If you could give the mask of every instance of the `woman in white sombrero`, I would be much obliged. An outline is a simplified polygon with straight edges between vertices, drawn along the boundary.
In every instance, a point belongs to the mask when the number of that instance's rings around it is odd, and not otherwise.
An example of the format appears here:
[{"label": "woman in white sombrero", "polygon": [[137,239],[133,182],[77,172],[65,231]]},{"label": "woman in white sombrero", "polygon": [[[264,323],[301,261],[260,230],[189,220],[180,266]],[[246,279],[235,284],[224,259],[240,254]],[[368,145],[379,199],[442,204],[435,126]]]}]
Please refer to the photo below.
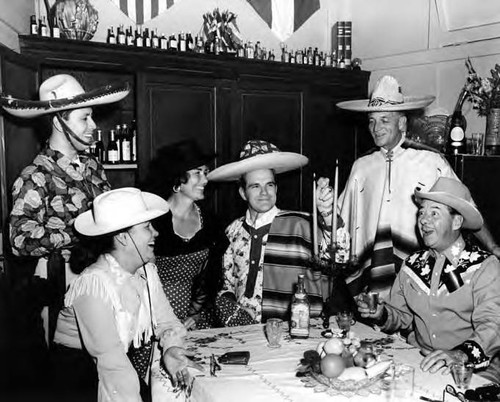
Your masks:
[{"label": "woman in white sombrero", "polygon": [[[97,261],[84,270],[71,284],[65,297],[64,308],[59,314],[52,352],[54,376],[61,388],[69,392],[65,397],[77,396],[81,393],[96,391],[93,387],[98,380],[98,401],[141,401],[139,378],[127,355],[130,345],[139,346],[143,340],[155,339],[159,341],[165,366],[174,384],[185,384],[187,367],[200,367],[187,359],[186,352],[182,347],[186,329],[176,316],[164,293],[153,261],[155,240],[158,234],[149,221],[168,213],[169,204],[160,197],[134,188],[122,188],[107,192],[95,198],[92,209],[79,215],[75,221],[75,227],[78,232],[93,239],[94,251],[99,255]],[[150,365],[150,356],[145,364]]]},{"label": "woman in white sombrero", "polygon": [[[72,226],[74,220],[78,214],[87,210],[96,196],[111,188],[100,162],[86,151],[94,140],[93,136],[96,125],[92,116],[93,107],[120,101],[129,93],[128,84],[110,85],[89,91],[85,91],[78,81],[71,75],[59,74],[46,79],[39,87],[39,101],[30,101],[18,99],[5,95],[0,96],[0,103],[4,110],[17,117],[26,119],[45,118],[50,126],[50,134],[46,142],[31,164],[24,169],[14,183],[12,191],[13,207],[10,216],[10,244],[14,255],[19,256],[40,258],[34,275],[49,279],[50,286],[56,288],[53,299],[48,301],[49,307],[49,318],[45,319],[46,333],[49,343],[53,333],[59,305],[65,290],[65,284],[74,276],[68,265],[64,266],[64,259],[68,259],[69,250],[74,247],[76,239]],[[47,299],[45,294],[40,298]]]},{"label": "woman in white sombrero", "polygon": [[[348,227],[351,227],[351,216],[357,216],[356,249],[352,252],[358,257],[359,269],[348,278],[353,293],[357,294],[367,286],[384,294],[388,292],[403,261],[410,253],[420,248],[416,227],[417,207],[413,200],[413,191],[417,186],[427,191],[439,177],[458,179],[451,167],[444,157],[436,151],[422,146],[406,139],[407,119],[405,112],[424,108],[434,100],[434,96],[405,96],[399,82],[392,76],[384,76],[377,81],[370,99],[341,102],[336,105],[340,108],[351,111],[368,113],[369,130],[377,147],[355,161],[345,188],[339,199],[341,215]],[[354,215],[352,212],[353,204],[357,207]],[[491,238],[491,244],[495,244]]]}]

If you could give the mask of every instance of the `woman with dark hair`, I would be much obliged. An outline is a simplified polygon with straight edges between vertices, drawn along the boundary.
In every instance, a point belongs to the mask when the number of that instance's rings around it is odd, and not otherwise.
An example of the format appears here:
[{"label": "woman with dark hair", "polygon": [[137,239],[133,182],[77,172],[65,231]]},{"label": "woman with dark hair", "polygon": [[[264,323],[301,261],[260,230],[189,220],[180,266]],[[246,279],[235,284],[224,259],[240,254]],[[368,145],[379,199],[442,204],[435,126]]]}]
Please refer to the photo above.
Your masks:
[{"label": "woman with dark hair", "polygon": [[[99,401],[141,401],[139,377],[126,354],[130,346],[140,346],[144,340],[158,340],[162,353],[162,361],[175,386],[184,385],[188,375],[187,367],[202,368],[197,364],[189,360],[190,354],[182,347],[187,330],[176,316],[162,289],[153,261],[155,240],[158,233],[149,221],[168,212],[168,203],[160,197],[134,188],[123,188],[104,193],[95,199],[91,210],[79,215],[75,221],[75,228],[81,234],[93,238],[101,253],[97,260],[83,271],[71,284],[65,297],[65,308],[59,313],[52,351],[54,375],[59,391],[66,392],[64,400],[75,400],[84,396],[93,401],[96,395]],[[152,355],[147,357],[146,365],[149,369]]]},{"label": "woman with dark hair", "polygon": [[194,140],[190,139],[162,147],[151,163],[148,176],[142,188],[169,200],[170,211],[153,222],[159,233],[155,246],[156,264],[164,290],[177,316],[188,329],[205,328],[215,325],[212,310],[213,302],[221,284],[221,259],[227,244],[222,228],[212,214],[199,204],[205,197],[205,187],[207,183],[208,165],[216,156],[205,154]]}]

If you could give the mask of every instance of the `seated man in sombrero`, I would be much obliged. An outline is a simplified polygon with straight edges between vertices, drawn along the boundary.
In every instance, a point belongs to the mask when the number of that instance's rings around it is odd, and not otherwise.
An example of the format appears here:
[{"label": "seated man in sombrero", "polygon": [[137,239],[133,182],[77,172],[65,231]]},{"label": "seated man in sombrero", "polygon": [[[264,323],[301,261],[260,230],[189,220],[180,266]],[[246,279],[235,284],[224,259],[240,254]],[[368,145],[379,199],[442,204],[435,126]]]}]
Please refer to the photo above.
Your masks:
[{"label": "seated man in sombrero", "polygon": [[[310,310],[311,316],[319,316],[323,308],[323,296],[326,292],[326,281],[319,272],[314,272],[309,268],[312,255],[311,232],[311,221],[308,213],[289,211],[282,211],[276,206],[277,194],[276,174],[300,168],[309,162],[305,156],[296,153],[282,152],[274,145],[265,141],[254,140],[246,142],[238,161],[224,165],[209,173],[208,181],[239,181],[239,194],[248,204],[246,215],[236,220],[227,227],[226,234],[230,243],[224,256],[224,283],[217,302],[220,309],[227,313],[221,313],[222,324],[228,326],[240,325],[264,321],[271,317],[287,318],[292,297],[299,274],[305,274],[306,287],[311,305]],[[318,212],[323,219],[318,226],[328,230],[318,233],[320,248],[326,252],[332,220],[332,190],[327,179],[319,179],[316,194]],[[336,255],[348,255],[348,237],[344,229],[340,228],[337,232],[341,249]]]}]

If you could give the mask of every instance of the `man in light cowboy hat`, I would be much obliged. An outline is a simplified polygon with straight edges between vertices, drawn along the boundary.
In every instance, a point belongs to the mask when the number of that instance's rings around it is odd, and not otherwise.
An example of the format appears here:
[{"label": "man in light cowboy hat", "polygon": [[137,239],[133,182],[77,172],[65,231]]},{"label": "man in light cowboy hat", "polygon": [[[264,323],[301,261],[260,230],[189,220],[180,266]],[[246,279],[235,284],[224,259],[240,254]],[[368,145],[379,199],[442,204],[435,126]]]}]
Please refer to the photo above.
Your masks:
[{"label": "man in light cowboy hat", "polygon": [[72,227],[75,217],[89,208],[92,201],[96,196],[110,189],[103,167],[95,158],[86,151],[93,142],[93,135],[96,125],[92,117],[92,107],[119,101],[129,94],[128,84],[118,86],[110,85],[86,92],[73,76],[65,74],[59,74],[46,79],[39,87],[39,101],[27,101],[4,95],[0,96],[0,104],[8,113],[21,118],[32,118],[46,116],[50,119],[51,132],[46,144],[30,165],[23,170],[13,185],[13,206],[10,216],[10,242],[13,254],[17,256],[41,257],[35,274],[49,279],[49,285],[55,287],[54,308],[49,310],[49,340],[53,330],[60,300],[65,289],[65,275],[70,277],[71,273],[61,255],[61,251],[68,255],[67,251],[75,244],[75,235]]},{"label": "man in light cowboy hat", "polygon": [[[375,313],[370,313],[366,303],[358,301],[359,310],[362,316],[377,321],[384,331],[393,332],[402,329],[412,331],[407,341],[420,347],[425,356],[421,364],[421,369],[434,373],[446,366],[445,373],[452,362],[458,360],[474,364],[477,369],[486,367],[493,356],[500,352],[500,338],[498,334],[500,327],[500,263],[495,256],[464,240],[462,230],[478,230],[483,224],[483,218],[473,203],[469,190],[458,180],[440,177],[428,192],[417,188],[414,193],[418,205],[418,229],[426,248],[411,255],[406,259],[391,289],[390,295],[384,304],[379,304]],[[483,375],[498,382],[498,369],[494,363]]]},{"label": "man in light cowboy hat", "polygon": [[[392,76],[383,76],[376,84],[370,99],[341,102],[336,105],[340,108],[351,111],[368,112],[369,130],[374,140],[376,148],[355,161],[345,188],[339,198],[340,213],[347,227],[350,227],[353,202],[356,198],[356,250],[351,250],[358,259],[358,267],[347,280],[353,294],[357,294],[367,286],[382,293],[387,293],[402,262],[410,253],[419,249],[419,242],[415,226],[417,207],[412,198],[414,187],[429,188],[440,177],[457,178],[451,167],[442,155],[428,147],[424,147],[406,139],[407,119],[404,112],[424,108],[434,100],[434,96],[403,96],[399,83]],[[500,257],[500,250],[485,227],[479,229],[477,235],[488,250]]]},{"label": "man in light cowboy hat", "polygon": [[[272,317],[287,317],[298,274],[305,274],[306,286],[310,299],[312,316],[319,316],[323,307],[324,283],[321,278],[321,274],[304,268],[309,266],[312,255],[310,216],[306,213],[290,211],[282,211],[276,206],[277,196],[277,187],[275,175],[303,167],[309,160],[301,154],[280,151],[276,146],[268,142],[259,140],[251,140],[246,143],[241,151],[239,160],[222,166],[209,173],[208,181],[239,181],[239,194],[248,204],[246,215],[236,220],[227,227],[226,234],[230,243],[224,256],[224,282],[217,304],[227,306],[231,314],[222,315],[222,323],[229,326],[252,322],[260,322]],[[325,179],[319,179],[316,197],[318,210],[322,218],[318,225],[324,230],[331,224],[332,215],[331,189]],[[342,228],[337,231],[340,247],[337,258],[342,258],[348,255],[348,242],[346,232]],[[320,246],[325,253],[331,227],[317,235],[322,240]]]}]

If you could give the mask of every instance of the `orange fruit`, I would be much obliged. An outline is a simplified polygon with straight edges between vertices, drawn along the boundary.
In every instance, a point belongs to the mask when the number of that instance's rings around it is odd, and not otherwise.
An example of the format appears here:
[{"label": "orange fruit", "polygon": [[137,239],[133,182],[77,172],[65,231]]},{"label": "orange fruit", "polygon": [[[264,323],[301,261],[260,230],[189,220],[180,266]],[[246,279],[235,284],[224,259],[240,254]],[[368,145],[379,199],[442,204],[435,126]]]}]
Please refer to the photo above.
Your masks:
[{"label": "orange fruit", "polygon": [[342,374],[345,368],[345,363],[342,357],[336,354],[328,354],[320,361],[320,366],[322,374],[329,378],[335,378]]},{"label": "orange fruit", "polygon": [[344,349],[344,344],[341,338],[332,338],[325,342],[323,349],[324,350],[326,354],[335,354],[339,355],[343,353]]}]

